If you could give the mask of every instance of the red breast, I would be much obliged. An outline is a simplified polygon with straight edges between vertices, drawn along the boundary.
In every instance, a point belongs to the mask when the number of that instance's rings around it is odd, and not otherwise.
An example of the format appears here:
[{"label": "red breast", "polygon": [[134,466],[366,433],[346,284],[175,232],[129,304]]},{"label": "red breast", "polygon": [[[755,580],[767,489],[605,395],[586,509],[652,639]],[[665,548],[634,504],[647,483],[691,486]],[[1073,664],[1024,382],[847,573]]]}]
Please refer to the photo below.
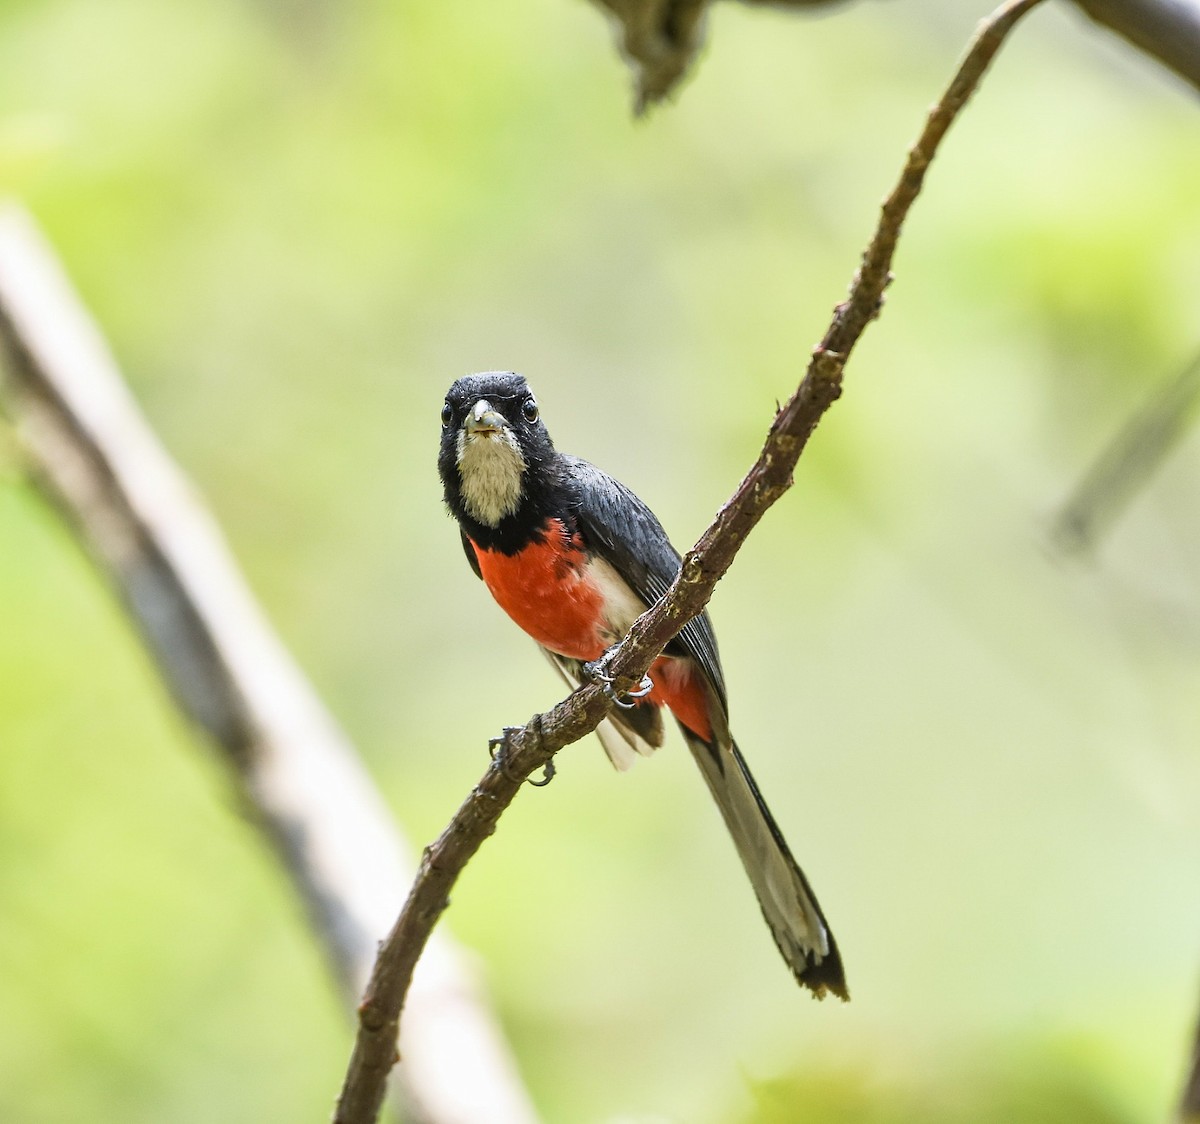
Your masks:
[{"label": "red breast", "polygon": [[593,661],[607,648],[602,636],[606,624],[603,593],[588,577],[586,552],[578,535],[570,536],[561,521],[551,520],[541,541],[534,541],[512,556],[481,548],[472,542],[483,579],[498,604],[529,635],[541,645],[570,658]]},{"label": "red breast", "polygon": [[[512,556],[472,544],[483,580],[499,605],[537,643],[569,658],[587,661],[598,659],[609,646],[620,639],[642,606],[626,588],[625,604],[616,605],[612,590],[597,580],[589,565],[589,555],[578,534],[571,535],[560,520],[549,520],[541,541],[534,541]],[[707,694],[691,660],[660,655],[649,671],[655,686],[643,702],[668,707],[679,721],[707,741],[711,736]]]}]

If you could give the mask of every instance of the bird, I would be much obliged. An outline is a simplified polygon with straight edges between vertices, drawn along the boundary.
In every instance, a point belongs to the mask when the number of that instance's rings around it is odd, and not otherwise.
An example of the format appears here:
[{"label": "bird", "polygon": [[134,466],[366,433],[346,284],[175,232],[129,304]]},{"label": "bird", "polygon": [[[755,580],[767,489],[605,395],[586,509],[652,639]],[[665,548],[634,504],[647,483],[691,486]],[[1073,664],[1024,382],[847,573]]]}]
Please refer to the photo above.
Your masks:
[{"label": "bird", "polygon": [[[523,376],[509,370],[464,375],[450,386],[442,406],[438,467],[447,508],[458,524],[467,562],[508,616],[532,638],[572,689],[598,674],[595,662],[623,639],[633,621],[667,590],[682,562],[657,517],[632,490],[589,462],[557,451],[546,428],[537,399]],[[671,712],[720,811],[778,949],[797,982],[817,996],[849,997],[839,950],[809,882],[797,864],[730,732],[725,682],[712,623],[705,612],[689,621],[652,664],[643,684],[621,697],[596,730],[607,755],[619,771],[657,750],[664,742],[663,707]]]}]

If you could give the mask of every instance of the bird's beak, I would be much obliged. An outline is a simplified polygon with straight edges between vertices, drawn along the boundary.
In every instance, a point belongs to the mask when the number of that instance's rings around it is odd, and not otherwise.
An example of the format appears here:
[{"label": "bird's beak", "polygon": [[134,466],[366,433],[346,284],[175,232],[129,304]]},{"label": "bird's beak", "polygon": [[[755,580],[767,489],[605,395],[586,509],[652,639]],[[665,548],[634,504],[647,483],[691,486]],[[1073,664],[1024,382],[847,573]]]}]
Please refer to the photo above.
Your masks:
[{"label": "bird's beak", "polygon": [[494,433],[501,433],[509,428],[507,420],[484,398],[475,403],[468,413],[464,425],[468,437],[483,436]]}]

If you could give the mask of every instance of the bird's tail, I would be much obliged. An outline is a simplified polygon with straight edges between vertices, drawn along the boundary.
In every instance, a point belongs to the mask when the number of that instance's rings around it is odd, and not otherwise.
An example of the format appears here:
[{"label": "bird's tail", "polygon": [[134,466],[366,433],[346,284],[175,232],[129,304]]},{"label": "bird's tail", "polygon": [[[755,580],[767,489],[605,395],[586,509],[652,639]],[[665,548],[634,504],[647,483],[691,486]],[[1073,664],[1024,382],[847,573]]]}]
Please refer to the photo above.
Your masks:
[{"label": "bird's tail", "polygon": [[732,738],[714,732],[713,742],[705,741],[684,726],[680,727],[727,825],[778,948],[800,984],[822,999],[827,991],[846,1001],[849,997],[840,956],[832,934],[806,878],[795,861],[744,760]]}]

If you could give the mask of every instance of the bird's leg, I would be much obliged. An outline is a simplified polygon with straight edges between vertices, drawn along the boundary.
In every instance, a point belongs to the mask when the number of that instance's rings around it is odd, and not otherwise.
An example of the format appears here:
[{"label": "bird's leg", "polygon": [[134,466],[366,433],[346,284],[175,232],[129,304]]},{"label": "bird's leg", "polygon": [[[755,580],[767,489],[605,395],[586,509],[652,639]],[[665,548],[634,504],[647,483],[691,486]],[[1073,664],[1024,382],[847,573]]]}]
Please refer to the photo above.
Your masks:
[{"label": "bird's leg", "polygon": [[607,670],[620,647],[619,643],[609,648],[599,659],[581,664],[582,672],[591,680],[600,684],[608,697],[620,708],[631,709],[637,705],[637,701],[648,695],[654,686],[648,674],[643,676],[634,686],[622,689],[623,684],[617,680],[625,677],[616,677],[609,675]]}]

